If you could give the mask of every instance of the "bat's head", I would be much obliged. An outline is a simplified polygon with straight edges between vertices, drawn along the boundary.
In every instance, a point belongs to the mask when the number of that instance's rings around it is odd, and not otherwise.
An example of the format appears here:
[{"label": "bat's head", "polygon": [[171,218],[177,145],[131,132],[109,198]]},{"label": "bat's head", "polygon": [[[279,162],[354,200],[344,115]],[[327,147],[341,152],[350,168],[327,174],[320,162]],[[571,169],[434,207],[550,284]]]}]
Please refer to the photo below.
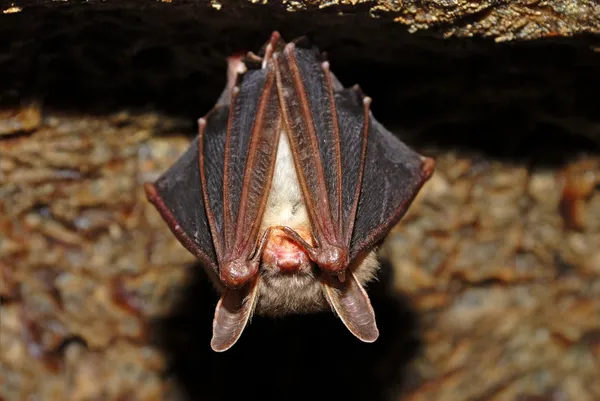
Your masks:
[{"label": "bat's head", "polygon": [[[311,261],[309,256],[307,250],[300,246],[283,233],[282,230],[276,228],[271,230],[267,243],[263,251],[261,260],[263,269],[275,274],[279,273],[284,275],[310,274],[312,270]],[[297,233],[310,242],[310,235],[305,226],[298,228]]]},{"label": "bat's head", "polygon": [[[320,262],[315,262],[307,249],[288,237],[280,228],[271,229],[267,244],[263,250],[259,272],[261,284],[257,302],[256,312],[261,315],[278,316],[301,313],[310,313],[330,309],[325,288],[332,281],[339,281],[341,276],[345,282],[346,270],[339,269],[337,276],[332,274],[331,264],[324,268]],[[273,214],[279,217],[279,221],[283,221],[296,227],[295,231],[307,243],[312,244],[310,226],[303,213],[303,204],[295,201],[287,203],[283,200],[293,197],[293,189],[280,196],[277,205],[272,205],[265,217],[274,218]],[[365,285],[375,276],[379,266],[375,251],[366,253],[365,257],[357,259],[350,267],[346,264],[351,274],[361,285]],[[336,253],[335,249],[325,254],[330,258],[334,258]]]},{"label": "bat's head", "polygon": [[[286,260],[282,266],[281,259],[277,261],[264,254],[262,263],[260,267],[260,279],[261,283],[257,301],[256,313],[260,315],[273,316],[282,316],[292,314],[312,313],[336,308],[329,296],[327,289],[333,285],[342,284],[337,277],[333,276],[313,262],[305,255],[296,260],[291,270],[290,267],[290,260]],[[375,251],[370,251],[349,266],[345,281],[354,279],[362,287],[374,278],[379,268],[378,262]]]},{"label": "bat's head", "polygon": [[213,337],[211,343],[212,349],[218,352],[227,350],[236,343],[253,313],[266,316],[283,316],[293,314],[304,314],[333,309],[353,335],[366,342],[373,342],[378,336],[374,313],[367,295],[363,288],[366,283],[373,279],[379,267],[375,250],[369,252],[353,261],[348,270],[344,284],[311,261],[303,250],[274,233],[273,241],[269,241],[257,274],[250,279],[248,283],[237,289],[223,288],[222,296],[216,308],[213,324]]}]

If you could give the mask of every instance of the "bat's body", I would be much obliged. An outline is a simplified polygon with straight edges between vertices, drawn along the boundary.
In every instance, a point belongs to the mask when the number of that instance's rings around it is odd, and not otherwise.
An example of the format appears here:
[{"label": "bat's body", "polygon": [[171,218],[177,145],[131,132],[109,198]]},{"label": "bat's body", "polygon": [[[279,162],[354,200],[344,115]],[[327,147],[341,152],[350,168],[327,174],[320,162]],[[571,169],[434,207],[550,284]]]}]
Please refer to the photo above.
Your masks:
[{"label": "bat's body", "polygon": [[[273,230],[263,252],[262,261],[262,274],[263,280],[256,312],[275,315],[286,314],[290,312],[310,312],[320,309],[324,300],[319,284],[315,279],[311,261],[305,251],[295,243],[291,241],[279,230]],[[307,210],[303,199],[286,133],[282,132],[278,146],[274,173],[266,209],[261,226],[261,232],[273,226],[287,226],[299,233],[306,241],[311,242],[310,233],[311,228]]]},{"label": "bat's body", "polygon": [[213,110],[199,121],[199,135],[185,154],[154,184],[145,184],[147,195],[184,246],[202,261],[221,295],[214,317],[212,346],[215,351],[225,351],[237,341],[252,314],[279,315],[314,312],[331,307],[355,336],[366,342],[374,342],[378,335],[374,312],[363,286],[376,275],[378,267],[374,249],[406,211],[416,193],[433,172],[434,162],[413,152],[377,122],[368,111],[371,99],[362,95],[358,88],[344,89],[315,49],[298,49],[293,42],[286,45],[275,32],[261,57],[250,53],[246,58],[229,58],[229,83]]},{"label": "bat's body", "polygon": [[[320,285],[315,267],[304,249],[288,239],[278,230],[274,230],[271,234],[262,256],[261,273],[262,281],[256,313],[275,316],[293,313],[306,313],[320,311],[329,307]],[[310,222],[293,162],[293,158],[286,133],[282,132],[278,146],[273,180],[261,226],[261,232],[273,226],[286,226],[299,233],[307,242],[312,243]],[[354,274],[362,286],[373,278],[379,265],[375,256],[375,251],[371,251],[362,263],[357,264]]]}]

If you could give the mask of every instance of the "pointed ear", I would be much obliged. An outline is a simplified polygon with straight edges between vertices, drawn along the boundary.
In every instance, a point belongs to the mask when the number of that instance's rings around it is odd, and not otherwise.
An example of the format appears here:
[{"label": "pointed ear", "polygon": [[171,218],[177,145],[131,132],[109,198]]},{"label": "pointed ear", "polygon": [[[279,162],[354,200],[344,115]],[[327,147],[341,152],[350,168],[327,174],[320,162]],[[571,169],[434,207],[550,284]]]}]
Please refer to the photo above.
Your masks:
[{"label": "pointed ear", "polygon": [[220,299],[216,307],[213,323],[213,336],[211,342],[212,349],[217,352],[222,352],[228,350],[237,342],[246,326],[254,310],[258,296],[258,288],[260,280],[256,278],[243,288],[238,290],[226,289]]},{"label": "pointed ear", "polygon": [[231,96],[232,90],[237,83],[239,79],[239,75],[243,74],[248,70],[244,62],[244,57],[241,53],[227,58],[227,82],[225,87],[218,100],[217,101],[216,105],[229,106],[232,100]]},{"label": "pointed ear", "polygon": [[338,278],[325,274],[326,277],[323,283],[324,292],[329,303],[341,319],[350,332],[363,342],[372,343],[378,338],[379,332],[376,323],[375,314],[367,294],[363,287],[358,282],[352,272],[349,269],[346,274],[346,279],[344,283],[341,283]]}]

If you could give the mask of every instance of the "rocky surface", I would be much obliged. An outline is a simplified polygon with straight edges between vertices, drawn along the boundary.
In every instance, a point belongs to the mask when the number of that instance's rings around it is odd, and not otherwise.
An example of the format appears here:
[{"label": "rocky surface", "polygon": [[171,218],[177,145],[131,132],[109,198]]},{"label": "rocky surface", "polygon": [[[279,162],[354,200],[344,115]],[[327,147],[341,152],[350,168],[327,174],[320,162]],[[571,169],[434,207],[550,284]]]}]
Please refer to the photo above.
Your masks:
[{"label": "rocky surface", "polygon": [[535,165],[525,166],[485,161],[476,163],[470,158],[451,153],[438,158],[438,171],[397,231],[398,235],[390,238],[384,250],[393,262],[397,289],[410,297],[422,320],[424,346],[422,355],[415,364],[421,383],[409,392],[408,400],[516,400],[524,394],[554,394],[555,399],[576,400],[594,400],[600,398],[600,386],[595,378],[600,374],[600,250],[597,246],[600,242],[600,157],[582,157],[556,170]]},{"label": "rocky surface", "polygon": [[[566,160],[556,163],[533,157],[516,161],[496,158],[480,152],[422,147],[419,151],[437,158],[438,167],[401,224],[395,228],[379,253],[386,264],[379,283],[370,287],[382,335],[373,346],[357,342],[330,313],[279,320],[255,318],[239,344],[224,355],[209,350],[210,326],[216,295],[191,257],[174,239],[154,209],[146,202],[140,183],[152,180],[178,157],[190,141],[187,123],[161,116],[119,114],[102,118],[87,116],[72,117],[34,112],[29,108],[19,113],[22,126],[36,126],[28,132],[0,138],[0,266],[2,277],[0,288],[0,399],[40,398],[46,400],[123,400],[237,399],[251,395],[273,400],[294,389],[290,399],[328,399],[342,395],[344,399],[411,400],[524,400],[536,396],[552,400],[596,400],[600,395],[597,378],[600,373],[600,195],[600,156],[583,148],[562,149]],[[312,384],[319,373],[336,385],[319,392]],[[211,371],[200,375],[206,365]]]},{"label": "rocky surface", "polygon": [[[600,6],[595,0],[482,0],[433,0],[425,2],[414,0],[294,0],[259,1],[255,0],[212,0],[208,1],[192,0],[160,0],[162,7],[182,7],[191,12],[204,12],[211,9],[236,18],[242,13],[250,13],[255,10],[260,13],[277,13],[285,17],[285,13],[293,12],[298,13],[308,22],[313,15],[339,13],[365,15],[374,18],[389,20],[406,27],[412,33],[423,30],[434,31],[436,35],[447,37],[469,37],[476,36],[491,37],[498,41],[506,41],[522,39],[536,39],[545,37],[568,36],[584,33],[600,33]],[[145,9],[157,6],[156,2],[148,0],[113,0],[109,1],[87,1],[85,7],[100,9],[108,7],[133,8]],[[14,14],[30,8],[49,7],[58,7],[52,0],[16,0],[6,4],[2,10],[4,14]],[[67,0],[60,5],[82,7],[78,2]],[[237,19],[240,26],[250,22]]]},{"label": "rocky surface", "polygon": [[[598,2],[591,1],[336,1],[330,2],[162,1],[132,0],[86,1],[18,0],[0,3],[0,250],[0,400],[144,400],[241,399],[259,395],[263,399],[590,401],[599,399],[600,353],[600,106]],[[380,281],[369,287],[382,335],[372,346],[357,342],[330,313],[276,320],[255,318],[236,347],[223,355],[212,352],[208,344],[216,296],[190,254],[179,245],[144,196],[141,183],[154,179],[180,155],[195,132],[194,121],[211,107],[225,83],[225,58],[233,52],[258,48],[275,28],[287,39],[306,33],[329,55],[334,72],[346,86],[358,82],[372,98],[375,116],[418,150],[437,159],[438,170],[380,251],[385,264]]]},{"label": "rocky surface", "polygon": [[[148,325],[152,319],[167,314],[188,275],[185,264],[194,261],[164,229],[145,201],[140,183],[151,180],[180,154],[188,143],[185,138],[172,138],[168,141],[149,137],[157,128],[157,117],[138,118],[134,121],[124,114],[110,119],[47,117],[31,132],[23,136],[5,137],[0,142],[0,269],[2,277],[0,296],[2,300],[0,334],[1,361],[0,398],[11,400],[31,398],[64,400],[119,399],[132,393],[140,400],[160,399],[165,386],[159,375],[165,368],[165,357],[149,345]],[[24,119],[22,126],[32,126],[34,122]],[[26,110],[25,115],[40,115]]]},{"label": "rocky surface", "polygon": [[[61,2],[20,3],[23,10],[0,15],[0,37],[5,39],[0,47],[0,107],[12,111],[35,101],[45,109],[78,114],[84,112],[103,115],[124,110],[152,111],[193,120],[207,111],[221,92],[225,79],[225,58],[234,52],[255,50],[263,44],[273,30],[279,29],[286,40],[306,34],[329,56],[333,70],[346,86],[359,83],[365,92],[374,99],[373,109],[379,117],[418,137],[431,134],[435,140],[457,143],[464,137],[471,143],[493,149],[534,147],[539,139],[565,134],[600,140],[600,121],[597,104],[600,37],[591,35],[572,37],[553,36],[535,41],[499,43],[480,35],[465,38],[451,37],[442,41],[443,27],[456,29],[472,20],[459,13],[442,13],[457,19],[411,35],[406,27],[388,18],[373,18],[367,11],[376,4],[343,5],[344,12],[336,12],[336,6],[287,12],[276,3],[224,2],[220,9],[205,2],[137,2],[110,1],[77,3]],[[583,16],[593,22],[596,14],[579,12],[581,7],[560,8],[558,3],[540,2],[530,6]],[[516,7],[521,2],[493,2],[499,7]],[[469,11],[468,2],[457,2],[456,8]],[[429,7],[440,9],[442,2],[429,2]],[[419,9],[407,2],[398,2],[413,10]],[[562,22],[573,29],[574,25],[565,17]],[[598,6],[592,2],[587,6],[588,12]],[[494,15],[481,11],[478,16]]]}]

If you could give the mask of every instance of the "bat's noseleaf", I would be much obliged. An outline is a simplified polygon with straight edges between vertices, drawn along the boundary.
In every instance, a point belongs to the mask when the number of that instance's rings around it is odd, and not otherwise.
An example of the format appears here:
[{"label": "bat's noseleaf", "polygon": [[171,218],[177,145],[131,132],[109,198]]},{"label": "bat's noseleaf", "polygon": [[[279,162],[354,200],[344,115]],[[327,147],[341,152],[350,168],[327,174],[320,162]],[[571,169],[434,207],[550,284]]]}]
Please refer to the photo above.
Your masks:
[{"label": "bat's noseleaf", "polygon": [[325,294],[328,301],[341,319],[344,324],[352,334],[362,341],[369,343],[373,342],[379,337],[379,332],[376,323],[375,314],[368,296],[364,288],[360,285],[351,271],[348,271],[346,280],[342,283],[336,278],[329,275],[325,275],[325,281],[323,284]]},{"label": "bat's noseleaf", "polygon": [[228,350],[237,342],[246,326],[254,310],[258,294],[259,279],[254,279],[245,289],[235,290],[227,289],[223,293],[217,305],[213,322],[213,336],[211,342],[212,349],[217,352],[222,352]]}]

